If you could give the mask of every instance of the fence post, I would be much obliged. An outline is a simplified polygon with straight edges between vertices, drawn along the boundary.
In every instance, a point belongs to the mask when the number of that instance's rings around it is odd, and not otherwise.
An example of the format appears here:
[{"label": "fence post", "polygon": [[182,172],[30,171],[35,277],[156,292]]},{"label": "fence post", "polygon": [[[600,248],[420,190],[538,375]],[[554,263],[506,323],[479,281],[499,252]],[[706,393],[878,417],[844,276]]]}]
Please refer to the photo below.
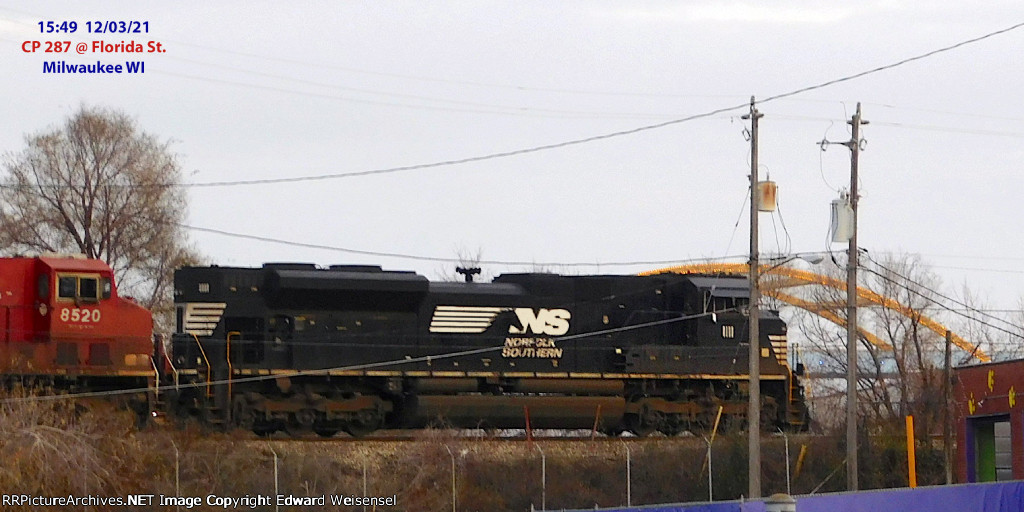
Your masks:
[{"label": "fence post", "polygon": [[279,480],[278,459],[278,455],[272,446],[270,448],[273,454],[274,458],[274,486],[275,492],[274,496],[275,506],[275,512],[279,512],[279,506],[277,498],[279,494]]},{"label": "fence post", "polygon": [[916,467],[916,460],[913,415],[908,415],[906,418],[907,444],[908,468],[909,487],[913,488],[917,488]]}]

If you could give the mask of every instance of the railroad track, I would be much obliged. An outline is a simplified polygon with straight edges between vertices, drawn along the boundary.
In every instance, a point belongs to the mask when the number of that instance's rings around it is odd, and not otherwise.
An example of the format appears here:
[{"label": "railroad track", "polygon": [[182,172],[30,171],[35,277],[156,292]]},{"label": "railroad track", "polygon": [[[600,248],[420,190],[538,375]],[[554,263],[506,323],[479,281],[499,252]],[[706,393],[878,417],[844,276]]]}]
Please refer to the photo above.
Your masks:
[{"label": "railroad track", "polygon": [[530,440],[521,435],[502,436],[468,435],[454,433],[450,435],[432,435],[412,434],[396,431],[392,433],[385,432],[380,434],[356,438],[344,435],[327,438],[319,437],[311,434],[306,436],[290,437],[281,434],[267,437],[254,437],[253,441],[305,443],[363,443],[450,442],[481,442],[524,443],[532,441],[548,443],[570,443],[574,442],[583,443],[613,443],[617,442],[638,443],[663,442],[703,442],[702,438],[687,435],[670,437],[660,436],[638,437],[611,437],[600,434],[592,438],[588,435],[582,436],[547,435],[533,436]]}]

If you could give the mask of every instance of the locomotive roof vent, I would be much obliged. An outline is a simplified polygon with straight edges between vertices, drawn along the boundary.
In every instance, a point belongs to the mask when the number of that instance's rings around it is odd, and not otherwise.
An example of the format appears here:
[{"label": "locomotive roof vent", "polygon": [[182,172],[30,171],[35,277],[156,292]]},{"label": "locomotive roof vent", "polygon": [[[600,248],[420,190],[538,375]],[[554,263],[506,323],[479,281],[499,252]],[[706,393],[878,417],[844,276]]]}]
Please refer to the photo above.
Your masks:
[{"label": "locomotive roof vent", "polygon": [[316,270],[316,265],[311,263],[300,263],[278,262],[276,263],[265,263],[263,266],[264,269],[282,270]]},{"label": "locomotive roof vent", "polygon": [[380,273],[384,271],[381,266],[369,265],[356,265],[354,264],[350,265],[340,264],[338,265],[330,265],[329,270],[334,271],[354,272],[375,273]]}]

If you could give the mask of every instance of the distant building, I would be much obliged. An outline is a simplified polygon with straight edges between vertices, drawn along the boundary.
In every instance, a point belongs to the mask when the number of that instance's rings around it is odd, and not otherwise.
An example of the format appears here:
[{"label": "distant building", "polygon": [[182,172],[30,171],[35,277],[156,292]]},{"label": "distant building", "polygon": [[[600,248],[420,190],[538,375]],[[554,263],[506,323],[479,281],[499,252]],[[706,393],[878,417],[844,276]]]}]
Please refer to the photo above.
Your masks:
[{"label": "distant building", "polygon": [[953,402],[956,410],[957,440],[957,470],[959,482],[985,482],[1024,479],[1024,359],[957,368],[953,391]]}]

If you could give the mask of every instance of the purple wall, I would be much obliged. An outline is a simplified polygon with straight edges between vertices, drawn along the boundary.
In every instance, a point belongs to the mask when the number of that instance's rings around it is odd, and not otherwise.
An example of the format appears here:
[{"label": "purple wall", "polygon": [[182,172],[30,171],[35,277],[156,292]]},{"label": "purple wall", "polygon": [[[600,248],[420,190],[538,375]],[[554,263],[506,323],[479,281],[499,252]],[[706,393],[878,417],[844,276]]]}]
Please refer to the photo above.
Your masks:
[{"label": "purple wall", "polygon": [[[1019,512],[1024,510],[1024,481],[927,487],[912,489],[899,489],[804,496],[797,496],[797,512],[978,512]],[[763,501],[741,503],[733,501],[720,503],[685,505],[669,505],[600,510],[610,512],[765,512]]]}]

